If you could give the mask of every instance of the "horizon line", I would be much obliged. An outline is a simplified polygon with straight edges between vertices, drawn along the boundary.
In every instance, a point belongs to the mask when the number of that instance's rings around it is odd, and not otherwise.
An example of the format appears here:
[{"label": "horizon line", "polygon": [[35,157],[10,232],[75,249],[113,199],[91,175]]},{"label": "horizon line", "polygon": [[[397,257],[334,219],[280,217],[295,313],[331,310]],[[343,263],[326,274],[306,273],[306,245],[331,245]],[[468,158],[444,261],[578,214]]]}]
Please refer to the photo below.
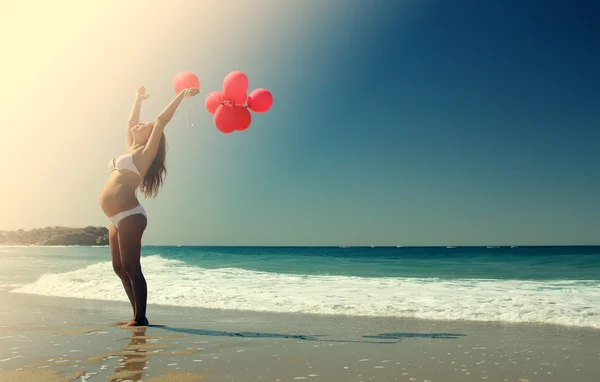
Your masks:
[{"label": "horizon line", "polygon": [[[511,248],[538,248],[561,247],[600,247],[600,244],[542,244],[536,245],[532,244],[520,245],[405,245],[401,246],[387,245],[302,245],[238,245],[210,244],[142,244],[142,247],[218,247],[241,248],[341,248],[339,249],[348,248],[405,248],[444,248],[448,249],[465,248],[484,248],[488,249]],[[0,244],[0,247],[109,247],[109,245],[45,245],[23,244]]]}]

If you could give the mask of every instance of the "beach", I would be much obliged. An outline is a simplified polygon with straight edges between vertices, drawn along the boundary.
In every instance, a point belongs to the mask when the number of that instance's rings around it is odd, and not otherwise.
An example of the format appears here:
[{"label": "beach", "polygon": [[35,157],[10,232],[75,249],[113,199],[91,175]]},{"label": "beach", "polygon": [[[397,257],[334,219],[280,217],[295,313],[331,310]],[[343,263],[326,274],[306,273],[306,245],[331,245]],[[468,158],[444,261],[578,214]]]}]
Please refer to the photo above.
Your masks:
[{"label": "beach", "polygon": [[156,381],[429,381],[433,382],[474,381],[596,381],[600,371],[600,247],[484,248],[185,247],[171,246],[147,246],[142,249],[142,265],[148,284],[148,318],[151,325],[146,328],[124,328],[121,324],[130,320],[132,312],[123,288],[111,265],[106,247],[0,246],[0,381]]},{"label": "beach", "polygon": [[0,299],[0,381],[129,381],[286,381],[303,380],[328,381],[595,381],[600,371],[600,330],[556,325],[488,323],[484,322],[420,320],[416,319],[252,312],[149,305],[150,328],[123,328],[118,324],[129,319],[130,307],[125,303],[1,292]]}]

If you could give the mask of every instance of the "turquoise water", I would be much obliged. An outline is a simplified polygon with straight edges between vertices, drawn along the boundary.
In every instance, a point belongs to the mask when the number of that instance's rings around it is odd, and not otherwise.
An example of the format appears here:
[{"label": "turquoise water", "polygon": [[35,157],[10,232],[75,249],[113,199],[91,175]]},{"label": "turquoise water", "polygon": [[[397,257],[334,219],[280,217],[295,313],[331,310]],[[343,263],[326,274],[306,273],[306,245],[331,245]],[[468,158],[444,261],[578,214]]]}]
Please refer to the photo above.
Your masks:
[{"label": "turquoise water", "polygon": [[[502,247],[496,248],[474,247],[354,247],[348,248],[326,247],[156,247],[143,247],[142,265],[149,285],[149,301],[156,304],[226,309],[306,313],[477,320],[484,321],[549,323],[600,328],[600,247]],[[2,266],[0,273],[0,290],[56,296],[127,301],[120,283],[112,271],[106,247],[0,247]]]},{"label": "turquoise water", "polygon": [[496,248],[474,247],[457,248],[435,247],[354,247],[350,248],[326,247],[301,248],[297,247],[152,247],[144,249],[144,253],[159,253],[164,257],[183,261],[189,264],[211,268],[236,267],[257,271],[300,274],[353,276],[366,277],[425,277],[448,278],[474,278],[540,280],[600,280],[600,247],[538,247]]}]

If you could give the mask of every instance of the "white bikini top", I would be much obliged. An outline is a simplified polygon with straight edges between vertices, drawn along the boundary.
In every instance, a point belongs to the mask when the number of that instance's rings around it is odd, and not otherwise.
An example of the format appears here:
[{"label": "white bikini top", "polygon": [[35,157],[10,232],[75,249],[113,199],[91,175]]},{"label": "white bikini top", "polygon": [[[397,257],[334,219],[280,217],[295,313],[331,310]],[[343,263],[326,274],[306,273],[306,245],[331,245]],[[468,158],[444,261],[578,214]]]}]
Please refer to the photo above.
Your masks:
[{"label": "white bikini top", "polygon": [[141,176],[137,168],[133,162],[133,158],[131,153],[125,154],[115,158],[111,159],[109,163],[109,168],[110,172],[117,170],[121,170],[125,169],[133,172],[137,174],[141,177]]}]

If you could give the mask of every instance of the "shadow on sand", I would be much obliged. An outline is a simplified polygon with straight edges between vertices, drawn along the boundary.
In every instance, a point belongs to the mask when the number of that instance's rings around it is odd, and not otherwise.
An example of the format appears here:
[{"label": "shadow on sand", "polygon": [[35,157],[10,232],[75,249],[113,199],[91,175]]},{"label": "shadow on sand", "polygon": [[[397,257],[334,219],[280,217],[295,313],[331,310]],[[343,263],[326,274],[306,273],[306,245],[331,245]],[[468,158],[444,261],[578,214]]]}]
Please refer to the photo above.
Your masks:
[{"label": "shadow on sand", "polygon": [[456,339],[466,336],[465,334],[445,333],[382,333],[384,334],[373,335],[369,335],[363,336],[363,338],[384,339],[395,339],[399,341],[405,338],[418,338],[441,339]]},{"label": "shadow on sand", "polygon": [[162,325],[151,325],[149,326],[179,333],[204,336],[234,337],[247,338],[293,339],[298,340],[326,342],[355,343],[390,344],[395,344],[406,338],[450,339],[455,339],[466,336],[465,334],[443,333],[384,333],[376,335],[366,335],[362,337],[381,341],[355,340],[322,339],[327,335],[313,335],[291,334],[270,333],[260,332],[233,332],[203,329],[185,328],[173,327]]}]

